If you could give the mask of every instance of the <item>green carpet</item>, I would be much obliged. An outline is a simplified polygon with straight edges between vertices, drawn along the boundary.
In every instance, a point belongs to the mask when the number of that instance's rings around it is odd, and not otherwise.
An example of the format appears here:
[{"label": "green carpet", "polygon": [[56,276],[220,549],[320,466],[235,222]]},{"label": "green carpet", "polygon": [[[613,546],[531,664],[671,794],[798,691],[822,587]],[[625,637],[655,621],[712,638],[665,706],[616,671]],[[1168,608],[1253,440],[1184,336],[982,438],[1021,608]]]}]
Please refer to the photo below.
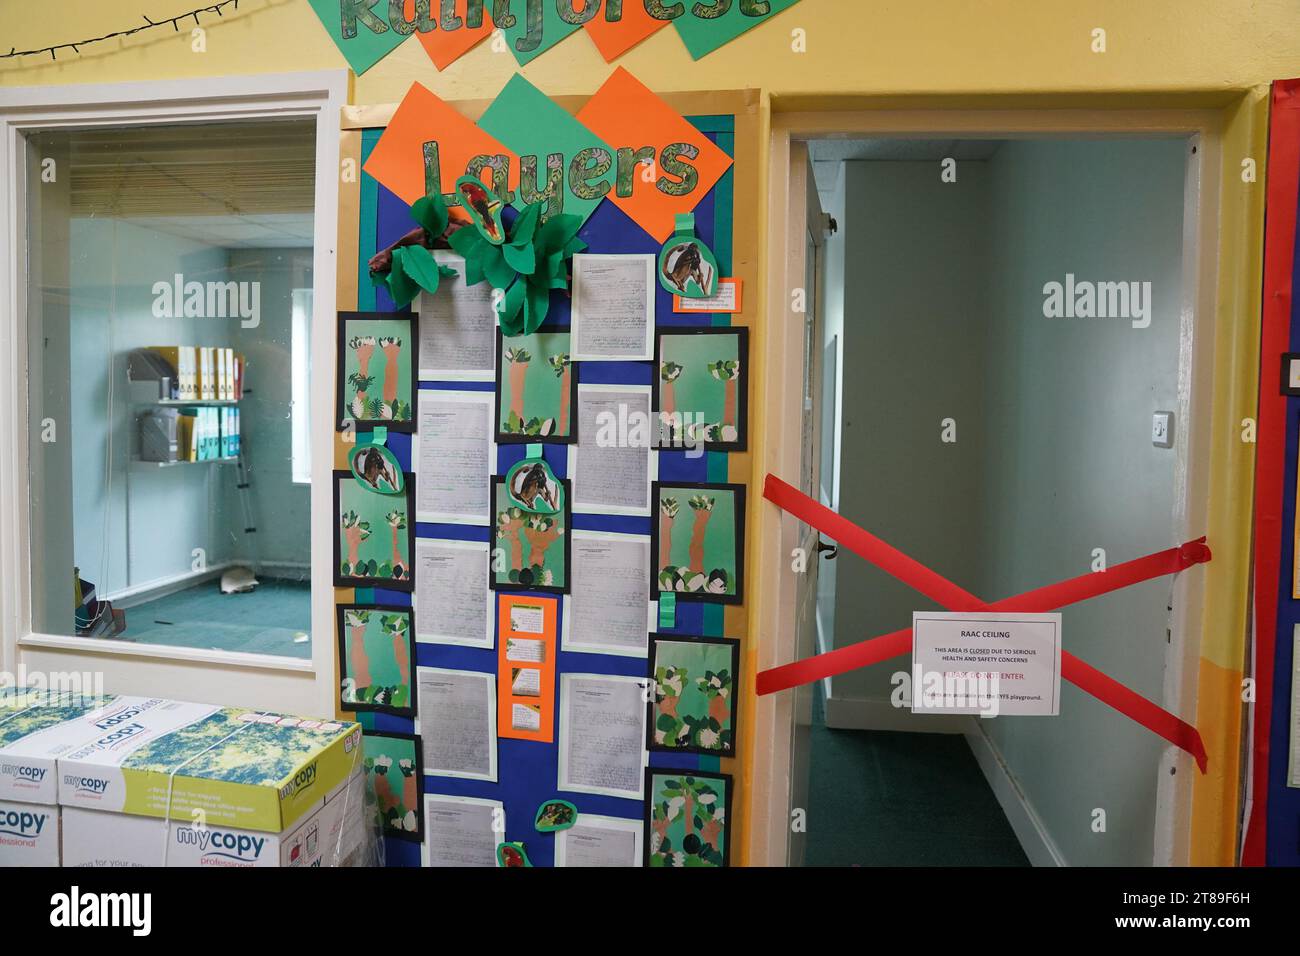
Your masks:
[{"label": "green carpet", "polygon": [[141,643],[307,658],[311,656],[311,641],[295,640],[310,631],[310,588],[309,583],[263,578],[258,588],[250,593],[226,595],[221,593],[217,579],[126,609],[127,628],[120,639]]},{"label": "green carpet", "polygon": [[819,684],[813,715],[811,769],[805,866],[1026,866],[1030,865],[965,740],[962,736],[827,729]]}]

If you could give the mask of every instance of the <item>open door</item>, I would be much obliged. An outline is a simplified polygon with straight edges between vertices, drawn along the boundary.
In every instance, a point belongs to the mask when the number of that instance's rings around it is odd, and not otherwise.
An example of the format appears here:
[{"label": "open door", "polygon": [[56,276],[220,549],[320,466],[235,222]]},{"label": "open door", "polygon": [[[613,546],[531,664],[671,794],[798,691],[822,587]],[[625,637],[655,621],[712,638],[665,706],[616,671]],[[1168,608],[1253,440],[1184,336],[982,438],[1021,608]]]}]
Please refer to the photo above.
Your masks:
[{"label": "open door", "polygon": [[[801,407],[799,490],[812,497],[820,496],[822,453],[823,358],[820,297],[824,243],[828,219],[821,207],[806,143],[791,143],[791,199],[804,196],[802,224],[802,297],[796,289],[791,304],[796,317],[802,305],[803,333],[802,389],[796,399]],[[799,528],[799,552],[795,559],[804,569],[797,577],[795,606],[797,659],[804,659],[817,653],[819,574],[821,561],[835,558],[836,547],[822,543],[818,531],[802,523]],[[812,719],[815,685],[803,685],[795,691],[791,745],[791,813],[808,806]],[[804,857],[804,829],[796,825],[791,827],[788,861],[791,866],[802,865]]]}]

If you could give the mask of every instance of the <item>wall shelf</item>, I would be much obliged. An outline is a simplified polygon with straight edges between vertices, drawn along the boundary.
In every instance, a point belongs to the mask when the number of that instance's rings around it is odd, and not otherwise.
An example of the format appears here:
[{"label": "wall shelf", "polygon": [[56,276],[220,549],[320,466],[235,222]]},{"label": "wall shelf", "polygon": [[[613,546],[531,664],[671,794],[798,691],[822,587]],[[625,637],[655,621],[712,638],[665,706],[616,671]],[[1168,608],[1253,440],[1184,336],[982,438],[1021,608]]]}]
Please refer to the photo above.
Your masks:
[{"label": "wall shelf", "polygon": [[164,407],[211,406],[236,406],[240,403],[240,399],[228,400],[190,400],[168,399],[155,399],[153,400],[136,400],[136,404]]},{"label": "wall shelf", "polygon": [[148,461],[137,459],[132,460],[130,468],[134,471],[154,471],[182,466],[198,466],[228,464],[235,464],[239,459],[232,457],[218,458],[199,461],[174,461],[168,462]]}]

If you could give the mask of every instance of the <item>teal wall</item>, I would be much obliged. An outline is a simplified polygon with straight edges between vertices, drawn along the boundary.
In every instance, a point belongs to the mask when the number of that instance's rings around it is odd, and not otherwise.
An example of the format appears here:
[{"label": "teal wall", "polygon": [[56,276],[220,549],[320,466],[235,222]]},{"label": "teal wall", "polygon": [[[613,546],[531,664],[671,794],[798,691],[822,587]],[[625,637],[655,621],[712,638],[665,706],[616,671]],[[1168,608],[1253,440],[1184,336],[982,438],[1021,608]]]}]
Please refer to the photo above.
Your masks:
[{"label": "teal wall", "polygon": [[[292,324],[292,289],[312,287],[312,250],[276,248],[272,249],[230,249],[227,259],[232,280],[261,281],[261,324],[255,329],[237,329],[235,346],[247,357],[247,395],[241,405],[241,430],[246,435],[250,485],[257,531],[257,561],[277,565],[266,570],[306,579],[310,560],[310,485],[294,483],[292,472],[292,418],[309,410],[292,408],[291,342]],[[242,514],[232,481],[226,487],[226,506],[232,515]],[[246,539],[241,537],[236,552],[241,561],[254,558]]]},{"label": "teal wall", "polygon": [[[129,221],[94,218],[73,220],[71,250],[71,324],[74,556],[83,576],[95,583],[103,595],[190,571],[193,548],[204,548],[209,565],[232,556],[232,541],[223,522],[213,511],[227,466],[183,466],[150,473],[128,470],[136,440],[134,411],[127,392],[126,355],[132,348],[158,344],[216,344],[230,341],[239,322],[219,319],[159,319],[152,314],[153,284],[180,272],[189,281],[225,281],[226,251],[133,225]],[[62,502],[48,502],[47,507],[65,507]]]},{"label": "teal wall", "polygon": [[[71,325],[74,561],[104,595],[156,583],[192,571],[194,548],[203,548],[208,565],[253,558],[245,539],[233,465],[182,466],[147,472],[129,467],[136,447],[136,411],[126,388],[126,354],[135,347],[162,344],[229,345],[247,356],[250,397],[240,405],[250,464],[254,515],[259,527],[258,560],[306,567],[310,552],[309,486],[291,481],[291,290],[311,285],[310,249],[224,249],[134,225],[129,220],[73,219],[70,292]],[[180,272],[187,281],[260,281],[260,325],[245,330],[238,319],[154,317],[152,284]],[[52,500],[43,507],[64,507]]]},{"label": "teal wall", "polygon": [[[1090,571],[1093,549],[1102,548],[1113,564],[1173,546],[1177,450],[1151,445],[1152,412],[1178,408],[1185,142],[1131,141],[1006,144],[993,158],[992,232],[999,262],[992,290],[985,405],[990,427],[981,549],[986,558],[980,593],[996,599]],[[1152,859],[1159,761],[1164,741],[1063,681],[1060,718],[995,719],[987,729],[1066,860],[1073,865],[1149,865]],[[1162,577],[1064,610],[1065,648],[1157,703],[1162,697],[1171,579]],[[1044,319],[1042,285],[1069,272],[1081,279],[1151,280],[1154,306],[1150,328],[1137,329],[1122,319]],[[1106,833],[1091,829],[1093,810],[1106,810]]]},{"label": "teal wall", "polygon": [[[985,163],[963,164],[957,184],[941,183],[936,162],[846,162],[845,209],[842,219],[845,282],[840,486],[840,513],[940,573],[959,582],[977,581],[984,560],[975,546],[984,526],[978,508],[983,492],[985,450],[989,433],[982,407],[983,356],[986,348],[988,281],[992,257],[986,232],[989,214],[989,174]],[[839,647],[910,624],[912,611],[935,608],[912,590],[843,549],[836,560],[835,643]],[[900,659],[833,678],[833,696],[889,701],[893,672],[910,669],[910,662]],[[942,419],[957,419],[957,443],[940,442]]]}]

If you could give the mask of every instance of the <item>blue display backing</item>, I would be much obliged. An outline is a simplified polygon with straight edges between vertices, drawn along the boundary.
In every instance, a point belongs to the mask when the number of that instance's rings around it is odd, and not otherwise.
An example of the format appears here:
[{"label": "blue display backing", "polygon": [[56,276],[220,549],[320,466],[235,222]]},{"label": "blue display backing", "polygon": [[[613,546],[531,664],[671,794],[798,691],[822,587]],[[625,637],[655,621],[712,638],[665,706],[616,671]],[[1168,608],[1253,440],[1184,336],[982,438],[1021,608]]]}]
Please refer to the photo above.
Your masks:
[{"label": "blue display backing", "polygon": [[[558,797],[571,801],[581,812],[639,820],[644,817],[642,800],[558,791],[559,676],[570,672],[646,677],[646,659],[562,651],[558,653],[554,744],[503,738],[498,739],[498,783],[493,783],[425,774],[424,793],[480,797],[504,802],[507,840],[523,842],[535,866],[553,866],[555,834],[537,833],[532,826],[536,811],[542,802]],[[364,172],[361,183],[358,277],[358,310],[399,312],[385,290],[371,285],[366,268],[367,258],[413,228],[408,206]],[[578,234],[594,253],[659,253],[661,245],[611,202],[601,202]],[[715,252],[722,276],[732,275],[734,172],[729,169],[695,208],[697,234]],[[659,479],[666,481],[727,481],[729,455],[715,451],[689,458],[686,451],[659,451]],[[497,674],[497,650],[416,643],[416,664]],[[576,363],[579,384],[651,384],[653,362]],[[722,606],[679,601],[675,628],[659,628],[661,632],[725,637],[723,630]],[[650,534],[652,517],[573,515],[573,529]],[[730,315],[673,314],[671,294],[656,285],[656,321],[659,326],[730,325]],[[415,535],[420,538],[488,541],[489,528],[418,522]],[[734,116],[687,117],[728,155],[734,155]],[[650,763],[655,768],[718,770],[719,758],[652,752]],[[418,733],[418,720],[381,714],[360,714],[357,719],[368,729]],[[389,866],[420,866],[420,845],[391,838],[384,841]],[[411,595],[379,589],[358,589],[356,601],[410,606]],[[410,435],[389,433],[388,445],[405,470],[412,471]],[[525,454],[523,445],[499,445],[496,474],[502,475]],[[546,446],[543,454],[557,476],[567,477],[567,446]],[[493,383],[421,382],[421,390],[493,390]],[[567,327],[570,317],[568,298],[554,295],[548,320]],[[362,135],[362,166],[383,131],[371,128]],[[563,595],[556,623],[563,628]],[[495,616],[495,596],[490,611]]]}]

